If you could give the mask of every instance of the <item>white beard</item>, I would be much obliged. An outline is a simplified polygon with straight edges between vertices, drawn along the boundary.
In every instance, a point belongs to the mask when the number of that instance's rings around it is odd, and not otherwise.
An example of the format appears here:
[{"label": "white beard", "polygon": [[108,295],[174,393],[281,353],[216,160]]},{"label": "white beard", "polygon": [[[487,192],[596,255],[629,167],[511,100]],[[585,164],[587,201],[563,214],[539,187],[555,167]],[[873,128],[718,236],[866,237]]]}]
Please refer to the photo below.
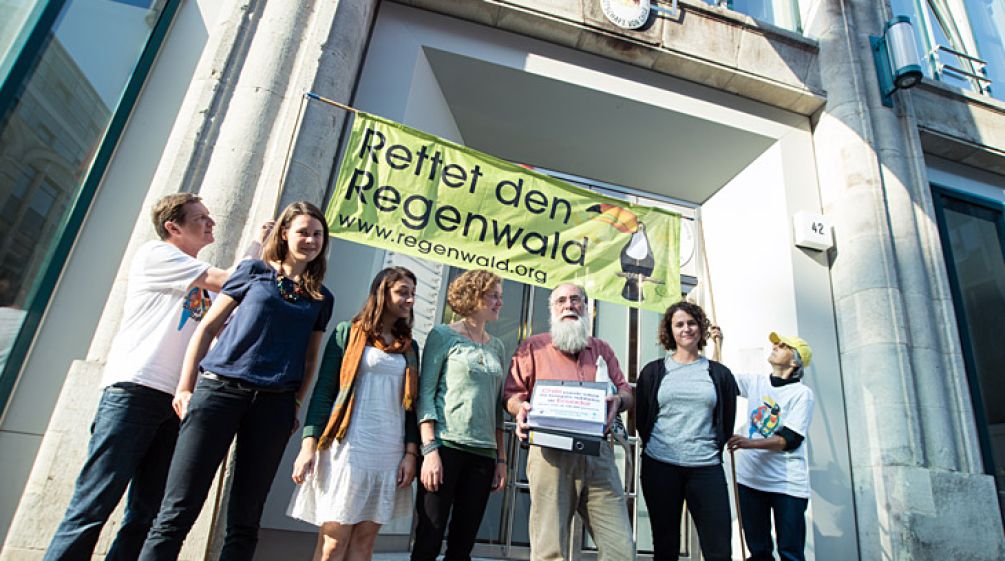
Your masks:
[{"label": "white beard", "polygon": [[578,316],[574,319],[565,319],[560,315],[551,314],[550,319],[550,332],[552,339],[552,344],[561,351],[571,354],[575,354],[582,350],[587,344],[589,336],[589,326],[585,318]]}]

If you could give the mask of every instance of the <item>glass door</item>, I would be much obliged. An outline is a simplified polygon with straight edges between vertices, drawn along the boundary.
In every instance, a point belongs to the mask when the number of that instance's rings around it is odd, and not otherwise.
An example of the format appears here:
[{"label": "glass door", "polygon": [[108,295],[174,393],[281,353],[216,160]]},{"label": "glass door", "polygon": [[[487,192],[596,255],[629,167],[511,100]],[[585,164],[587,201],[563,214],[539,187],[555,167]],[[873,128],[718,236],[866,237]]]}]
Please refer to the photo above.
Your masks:
[{"label": "glass door", "polygon": [[968,375],[986,472],[996,477],[1000,504],[1005,511],[1005,409],[1001,405],[1005,400],[1005,345],[1001,345],[1001,333],[1005,332],[1005,224],[1003,203],[978,198],[937,187],[934,191],[940,233],[952,290],[963,354]]}]

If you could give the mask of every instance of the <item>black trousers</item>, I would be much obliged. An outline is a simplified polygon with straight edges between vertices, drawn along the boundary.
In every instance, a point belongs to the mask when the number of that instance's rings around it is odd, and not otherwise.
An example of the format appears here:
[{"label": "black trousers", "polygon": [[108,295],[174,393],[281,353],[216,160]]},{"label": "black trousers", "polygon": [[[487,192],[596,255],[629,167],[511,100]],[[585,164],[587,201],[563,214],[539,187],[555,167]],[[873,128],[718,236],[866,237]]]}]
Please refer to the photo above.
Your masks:
[{"label": "black trousers", "polygon": [[743,516],[743,525],[747,545],[753,561],[773,561],[773,544],[771,532],[771,521],[773,516],[778,543],[778,551],[781,561],[803,561],[805,545],[805,512],[808,505],[808,499],[777,493],[765,492],[740,484],[738,493]]},{"label": "black trousers", "polygon": [[470,561],[472,548],[487,505],[495,471],[495,459],[442,446],[437,449],[442,463],[443,481],[437,492],[428,492],[419,481],[416,505],[417,523],[414,542],[411,554],[411,561],[434,561],[440,552],[444,534],[448,529],[446,554],[443,561]]},{"label": "black trousers", "polygon": [[731,517],[727,485],[722,465],[695,467],[684,467],[661,462],[643,454],[641,468],[641,486],[648,509],[654,546],[654,561],[675,561],[679,558],[681,519],[684,501],[698,531],[700,547],[705,560],[712,561],[729,561],[731,557]]},{"label": "black trousers", "polygon": [[158,514],[138,558],[143,561],[173,561],[177,559],[184,540],[203,507],[217,470],[236,436],[235,460],[231,490],[229,494],[225,538],[219,561],[251,561],[256,551],[260,521],[272,482],[280,463],[295,420],[295,392],[275,393],[252,390],[233,382],[200,378],[190,402],[188,412],[182,424],[168,474],[164,497]]}]

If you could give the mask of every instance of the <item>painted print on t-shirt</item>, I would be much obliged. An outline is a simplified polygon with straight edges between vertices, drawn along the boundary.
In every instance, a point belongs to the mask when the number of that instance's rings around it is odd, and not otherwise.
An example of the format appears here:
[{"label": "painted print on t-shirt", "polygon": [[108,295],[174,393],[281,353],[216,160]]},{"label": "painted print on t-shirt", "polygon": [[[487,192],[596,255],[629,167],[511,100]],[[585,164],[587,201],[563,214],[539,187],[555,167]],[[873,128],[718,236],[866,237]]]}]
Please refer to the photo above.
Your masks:
[{"label": "painted print on t-shirt", "polygon": [[182,304],[182,311],[180,321],[177,329],[180,331],[190,317],[195,321],[200,321],[208,310],[212,303],[209,293],[204,289],[197,287],[193,287],[188,293]]},{"label": "painted print on t-shirt", "polygon": [[762,405],[751,411],[748,438],[752,438],[755,434],[759,434],[765,438],[771,437],[778,429],[780,425],[781,407],[769,396],[762,397]]}]

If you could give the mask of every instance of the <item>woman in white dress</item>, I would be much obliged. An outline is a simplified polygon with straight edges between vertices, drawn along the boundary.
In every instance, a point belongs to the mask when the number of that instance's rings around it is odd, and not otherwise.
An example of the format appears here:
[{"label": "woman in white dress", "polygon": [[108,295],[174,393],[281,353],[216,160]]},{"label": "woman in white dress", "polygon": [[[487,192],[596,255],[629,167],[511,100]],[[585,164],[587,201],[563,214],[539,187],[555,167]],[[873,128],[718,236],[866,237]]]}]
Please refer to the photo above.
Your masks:
[{"label": "woman in white dress", "polygon": [[409,514],[411,507],[411,483],[415,474],[419,439],[414,407],[418,384],[418,347],[411,338],[412,310],[416,280],[414,274],[401,266],[383,269],[372,282],[366,304],[351,322],[340,323],[327,345],[305,421],[301,450],[295,461],[292,478],[299,485],[291,501],[288,515],[321,527],[313,561],[367,561],[371,559],[378,528],[393,517]]}]

